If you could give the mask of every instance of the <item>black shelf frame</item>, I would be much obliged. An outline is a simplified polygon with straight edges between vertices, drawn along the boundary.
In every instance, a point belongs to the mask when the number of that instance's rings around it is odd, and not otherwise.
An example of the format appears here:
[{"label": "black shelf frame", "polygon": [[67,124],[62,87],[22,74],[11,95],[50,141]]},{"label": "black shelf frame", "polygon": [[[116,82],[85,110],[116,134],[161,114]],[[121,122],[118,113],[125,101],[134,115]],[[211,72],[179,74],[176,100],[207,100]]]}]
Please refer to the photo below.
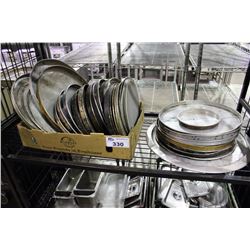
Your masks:
[{"label": "black shelf frame", "polygon": [[[156,119],[157,114],[145,114],[145,119],[136,149],[134,158],[130,161],[124,160],[114,160],[114,159],[83,156],[84,161],[80,160],[72,160],[72,157],[65,157],[65,153],[38,150],[27,148],[22,146],[17,152],[8,154],[5,161],[8,166],[13,167],[20,162],[34,166],[39,166],[48,165],[54,168],[76,168],[84,170],[106,172],[131,175],[165,178],[190,180],[205,181],[229,183],[233,184],[250,185],[250,170],[249,166],[235,172],[223,174],[215,174],[180,171],[176,171],[175,167],[157,157],[148,147],[146,139],[146,132],[148,128]],[[168,165],[174,170],[161,170],[161,164]],[[96,159],[104,163],[102,164],[89,162],[90,159]],[[113,164],[104,164],[108,160],[112,160]]]}]

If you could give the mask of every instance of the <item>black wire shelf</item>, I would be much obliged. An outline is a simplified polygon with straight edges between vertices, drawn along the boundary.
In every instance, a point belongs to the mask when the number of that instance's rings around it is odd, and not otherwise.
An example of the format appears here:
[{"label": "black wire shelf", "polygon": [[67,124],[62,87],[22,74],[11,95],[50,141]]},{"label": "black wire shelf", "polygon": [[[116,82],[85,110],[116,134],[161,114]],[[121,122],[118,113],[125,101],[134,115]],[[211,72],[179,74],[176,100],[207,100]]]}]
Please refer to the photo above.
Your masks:
[{"label": "black wire shelf", "polygon": [[[118,160],[107,158],[93,157],[49,151],[45,151],[27,148],[22,146],[17,152],[8,154],[6,158],[7,163],[12,165],[19,162],[30,164],[34,167],[44,165],[59,168],[77,168],[85,170],[107,172],[124,174],[142,176],[177,179],[195,180],[239,184],[250,185],[250,168],[247,166],[240,170],[225,174],[213,174],[189,172],[180,171],[176,171],[177,168],[162,160],[155,154],[151,151],[147,144],[146,137],[146,133],[148,128],[156,119],[155,115],[146,115],[135,152],[134,158],[130,161],[124,160]],[[171,170],[161,170],[161,165],[169,165]]]}]

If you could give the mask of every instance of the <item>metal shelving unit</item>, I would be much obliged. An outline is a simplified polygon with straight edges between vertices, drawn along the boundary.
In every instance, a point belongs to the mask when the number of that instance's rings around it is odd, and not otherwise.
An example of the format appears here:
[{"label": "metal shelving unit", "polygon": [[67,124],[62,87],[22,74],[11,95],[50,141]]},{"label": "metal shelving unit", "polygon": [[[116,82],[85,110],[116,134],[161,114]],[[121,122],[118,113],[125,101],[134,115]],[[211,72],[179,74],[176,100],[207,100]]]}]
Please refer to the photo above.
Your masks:
[{"label": "metal shelving unit", "polygon": [[[53,192],[60,179],[67,168],[76,168],[85,170],[106,172],[150,177],[151,183],[156,183],[157,178],[166,178],[186,180],[195,180],[228,183],[237,195],[236,199],[239,203],[239,206],[249,206],[249,202],[246,198],[250,191],[250,167],[248,166],[236,172],[227,174],[209,174],[180,171],[176,171],[175,166],[172,166],[158,158],[148,147],[146,139],[146,131],[151,124],[157,120],[158,113],[145,113],[145,118],[136,149],[134,157],[131,161],[109,159],[68,154],[49,151],[43,151],[23,147],[20,140],[16,126],[20,120],[16,115],[12,115],[2,123],[2,156],[3,170],[10,180],[11,188],[18,201],[18,206],[27,207],[47,207]],[[161,170],[161,165],[168,165],[171,170]],[[244,93],[248,90],[243,88],[244,90],[240,99],[244,99]],[[148,195],[153,196],[152,192]]]}]

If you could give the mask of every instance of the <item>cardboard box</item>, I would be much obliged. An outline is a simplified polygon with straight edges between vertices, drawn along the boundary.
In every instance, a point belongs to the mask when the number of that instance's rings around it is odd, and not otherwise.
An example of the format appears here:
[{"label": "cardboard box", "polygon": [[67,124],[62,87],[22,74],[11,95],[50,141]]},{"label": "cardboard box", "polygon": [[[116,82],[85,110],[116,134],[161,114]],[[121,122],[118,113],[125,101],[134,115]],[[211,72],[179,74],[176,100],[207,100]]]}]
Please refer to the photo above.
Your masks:
[{"label": "cardboard box", "polygon": [[105,135],[102,133],[92,133],[89,135],[78,134],[64,133],[49,133],[34,129],[30,129],[26,127],[21,123],[17,125],[19,133],[23,146],[33,148],[44,150],[54,151],[84,155],[100,157],[131,160],[133,158],[135,149],[138,141],[140,132],[144,119],[144,115],[143,106],[141,105],[140,115],[135,126],[131,130],[128,136],[111,135]]}]

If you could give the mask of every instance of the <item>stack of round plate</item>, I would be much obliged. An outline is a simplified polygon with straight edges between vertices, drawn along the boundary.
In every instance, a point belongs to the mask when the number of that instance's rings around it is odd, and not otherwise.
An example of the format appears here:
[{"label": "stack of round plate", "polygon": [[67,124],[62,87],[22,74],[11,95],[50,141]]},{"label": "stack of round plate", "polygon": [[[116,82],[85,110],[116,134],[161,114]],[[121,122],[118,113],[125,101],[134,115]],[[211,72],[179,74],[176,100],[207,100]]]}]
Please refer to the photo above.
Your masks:
[{"label": "stack of round plate", "polygon": [[227,152],[229,152],[235,147],[235,140],[239,133],[241,125],[241,117],[239,113],[225,106],[219,104],[202,102],[202,101],[188,101],[174,104],[162,110],[157,123],[157,139],[160,144],[186,156],[202,158],[216,157]]},{"label": "stack of round plate", "polygon": [[103,79],[96,80],[92,80],[87,84],[83,78],[69,66],[57,60],[47,59],[38,62],[34,67],[30,75],[25,75],[17,79],[12,87],[11,94],[13,105],[17,113],[24,122],[29,128],[42,130],[48,132],[58,132],[79,133],[88,134],[92,132],[99,132],[107,134],[127,135],[136,122],[139,116],[140,104],[138,92],[134,80],[130,78],[126,78],[121,81],[115,78],[107,80]]},{"label": "stack of round plate", "polygon": [[[246,158],[247,142],[240,134],[242,120],[240,114],[234,110],[226,106],[220,104],[201,101],[185,101],[173,104],[163,109],[160,113],[157,122],[150,127],[147,134],[148,143],[152,150],[162,158],[170,162],[175,165],[192,170],[208,172],[225,172],[242,167],[246,164]],[[199,164],[204,165],[202,169]]]}]

